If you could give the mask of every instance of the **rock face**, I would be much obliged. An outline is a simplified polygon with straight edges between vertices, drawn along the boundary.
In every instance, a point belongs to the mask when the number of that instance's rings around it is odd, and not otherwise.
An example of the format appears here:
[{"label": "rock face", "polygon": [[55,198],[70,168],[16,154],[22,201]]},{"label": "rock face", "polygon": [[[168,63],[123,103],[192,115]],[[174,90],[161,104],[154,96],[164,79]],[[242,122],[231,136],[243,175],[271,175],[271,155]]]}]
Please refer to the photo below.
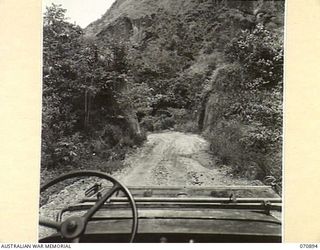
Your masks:
[{"label": "rock face", "polygon": [[162,13],[167,12],[172,15],[179,16],[187,15],[191,13],[195,10],[200,10],[200,14],[204,15],[211,11],[213,7],[222,6],[228,9],[232,9],[237,10],[239,19],[241,19],[241,15],[248,16],[250,17],[251,21],[255,21],[273,23],[282,25],[282,17],[277,14],[283,13],[284,3],[283,1],[247,0],[249,1],[229,0],[174,0],[176,1],[168,0],[117,0],[105,14],[99,19],[89,25],[86,29],[86,36],[98,36],[104,33],[112,32],[113,28],[117,28],[117,32],[129,35],[133,35],[140,28],[144,26],[148,26],[154,17]]},{"label": "rock face", "polygon": [[146,65],[151,71],[163,74],[178,74],[193,66],[202,54],[209,54],[222,48],[235,34],[243,29],[252,29],[258,22],[274,29],[282,30],[284,14],[284,1],[260,0],[249,1],[233,0],[117,0],[102,17],[88,26],[85,30],[85,36],[92,38],[105,45],[112,43],[119,43],[126,44],[129,49],[129,56],[137,69],[142,68]]},{"label": "rock face", "polygon": [[98,35],[102,30],[106,29],[109,25],[113,24],[119,20],[124,20],[123,17],[127,17],[126,21],[127,20],[142,20],[146,17],[151,17],[156,14],[161,10],[164,11],[168,11],[176,15],[180,11],[186,6],[190,4],[195,1],[189,0],[180,0],[176,1],[166,0],[159,1],[155,0],[117,0],[106,13],[98,20],[89,25],[86,29],[87,35]]},{"label": "rock face", "polygon": [[[284,20],[284,1],[256,0],[252,1],[232,0],[117,0],[102,17],[88,26],[85,30],[85,36],[95,39],[99,43],[106,45],[114,43],[122,43],[127,45],[132,67],[131,71],[136,73],[136,82],[146,81],[152,87],[157,84],[158,79],[174,77],[192,70],[194,65],[202,65],[198,62],[204,58],[223,50],[224,45],[238,32],[242,29],[251,29],[258,23],[262,23],[267,27],[278,30],[282,33]],[[216,119],[214,109],[215,104],[219,102],[218,96],[214,93],[210,92],[202,102],[202,111],[199,118],[199,128],[205,128]]]}]

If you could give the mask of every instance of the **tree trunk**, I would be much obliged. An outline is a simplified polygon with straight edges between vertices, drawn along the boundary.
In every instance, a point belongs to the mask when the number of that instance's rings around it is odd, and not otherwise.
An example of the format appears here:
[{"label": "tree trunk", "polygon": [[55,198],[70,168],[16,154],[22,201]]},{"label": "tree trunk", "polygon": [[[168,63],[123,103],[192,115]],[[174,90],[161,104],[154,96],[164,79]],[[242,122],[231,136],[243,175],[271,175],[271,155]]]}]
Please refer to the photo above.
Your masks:
[{"label": "tree trunk", "polygon": [[84,128],[87,129],[89,124],[90,114],[91,102],[91,98],[90,91],[89,93],[86,89],[85,94],[85,113],[84,124]]}]

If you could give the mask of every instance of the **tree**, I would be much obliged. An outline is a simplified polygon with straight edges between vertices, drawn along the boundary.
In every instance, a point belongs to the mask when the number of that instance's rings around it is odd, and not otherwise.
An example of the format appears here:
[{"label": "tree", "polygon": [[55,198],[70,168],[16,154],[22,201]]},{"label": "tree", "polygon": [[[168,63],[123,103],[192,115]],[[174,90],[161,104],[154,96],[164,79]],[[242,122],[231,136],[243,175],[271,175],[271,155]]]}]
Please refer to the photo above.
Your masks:
[{"label": "tree", "polygon": [[95,41],[84,38],[82,29],[77,25],[69,23],[65,16],[66,10],[54,4],[48,8],[44,16],[43,41],[43,101],[42,142],[43,165],[50,165],[62,162],[66,164],[76,158],[77,150],[83,149],[83,145],[90,140],[92,135],[108,123],[107,118],[123,114],[123,108],[118,100],[127,82],[127,64],[125,47],[117,44],[108,47],[98,46]]},{"label": "tree", "polygon": [[261,176],[271,175],[278,179],[281,175],[282,118],[283,52],[282,36],[274,31],[265,29],[264,25],[258,24],[254,30],[244,30],[229,43],[225,48],[225,54],[228,59],[228,64],[218,70],[218,72],[212,83],[213,87],[213,92],[218,96],[219,102],[214,104],[213,108],[215,113],[215,123],[211,125],[211,135],[212,147],[215,153],[223,159],[227,159],[229,163],[245,171],[247,167],[253,166],[260,171]]}]

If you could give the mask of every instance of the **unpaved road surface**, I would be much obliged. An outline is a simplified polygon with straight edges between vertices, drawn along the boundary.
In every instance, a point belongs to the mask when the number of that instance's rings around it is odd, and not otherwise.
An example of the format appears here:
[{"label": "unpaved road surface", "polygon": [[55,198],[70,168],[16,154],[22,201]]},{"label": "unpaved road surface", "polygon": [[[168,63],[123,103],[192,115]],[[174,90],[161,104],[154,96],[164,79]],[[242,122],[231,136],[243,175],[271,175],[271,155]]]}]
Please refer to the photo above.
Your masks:
[{"label": "unpaved road surface", "polygon": [[214,162],[209,152],[209,144],[205,139],[198,135],[194,134],[189,134],[178,132],[163,132],[165,133],[150,134],[146,143],[135,153],[126,158],[125,163],[127,166],[122,172],[116,173],[116,177],[128,186],[153,186],[157,185],[164,186],[206,186],[229,185],[255,185],[260,184],[256,181],[250,181],[245,179],[233,178],[229,167],[218,167]]},{"label": "unpaved road surface", "polygon": [[[124,163],[126,167],[122,170],[112,175],[127,186],[178,186],[182,187],[191,186],[207,186],[236,185],[243,186],[262,185],[257,181],[251,181],[244,179],[235,178],[231,175],[232,170],[226,166],[217,166],[209,153],[209,143],[199,135],[176,132],[164,132],[149,135],[145,144],[130,155],[127,156]],[[47,202],[40,209],[40,216],[54,220],[57,213],[65,207],[78,202],[85,197],[84,194],[87,189],[97,182],[103,183],[107,181],[90,177],[89,179],[80,180],[73,183],[64,188],[59,192],[50,196]],[[39,238],[47,236],[56,231],[43,227],[39,227]]]}]

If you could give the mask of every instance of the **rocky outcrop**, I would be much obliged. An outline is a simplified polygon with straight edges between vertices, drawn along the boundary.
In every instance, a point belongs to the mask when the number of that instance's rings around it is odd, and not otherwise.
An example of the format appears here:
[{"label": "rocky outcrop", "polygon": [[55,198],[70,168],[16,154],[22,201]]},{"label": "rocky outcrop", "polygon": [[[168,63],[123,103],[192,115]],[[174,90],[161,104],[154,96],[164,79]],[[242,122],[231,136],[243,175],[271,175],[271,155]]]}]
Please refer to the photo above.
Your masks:
[{"label": "rocky outcrop", "polygon": [[[142,80],[148,82],[145,78],[150,76],[150,82],[157,81],[156,77],[165,78],[166,74],[173,75],[181,74],[197,64],[197,58],[206,53],[209,54],[223,49],[226,42],[242,29],[251,29],[258,23],[262,23],[268,28],[283,30],[284,16],[284,1],[260,0],[250,0],[246,1],[238,0],[117,0],[106,13],[98,20],[89,25],[85,30],[85,35],[92,38],[105,45],[110,43],[119,42],[127,44],[129,57],[136,71],[147,65],[150,75],[146,75],[145,71]],[[215,110],[221,96],[209,91],[204,99],[199,119],[199,127],[204,129],[218,119]],[[220,74],[218,70],[213,74]],[[137,126],[132,123],[132,127]],[[132,116],[129,120],[133,121]]]},{"label": "rocky outcrop", "polygon": [[[195,10],[200,10],[200,14],[205,15],[217,6],[222,8],[238,10],[238,16],[250,16],[251,21],[256,21],[270,23],[276,23],[283,22],[283,16],[279,18],[279,14],[284,12],[284,1],[270,0],[250,0],[246,1],[238,0],[212,0],[208,1],[200,0],[160,0],[117,0],[106,13],[101,18],[89,25],[86,29],[86,36],[95,36],[110,25],[115,25],[119,19],[127,18],[131,20],[141,20],[147,17],[151,17],[165,11],[176,16],[183,16],[191,13]],[[118,32],[122,32],[120,28]]]}]

